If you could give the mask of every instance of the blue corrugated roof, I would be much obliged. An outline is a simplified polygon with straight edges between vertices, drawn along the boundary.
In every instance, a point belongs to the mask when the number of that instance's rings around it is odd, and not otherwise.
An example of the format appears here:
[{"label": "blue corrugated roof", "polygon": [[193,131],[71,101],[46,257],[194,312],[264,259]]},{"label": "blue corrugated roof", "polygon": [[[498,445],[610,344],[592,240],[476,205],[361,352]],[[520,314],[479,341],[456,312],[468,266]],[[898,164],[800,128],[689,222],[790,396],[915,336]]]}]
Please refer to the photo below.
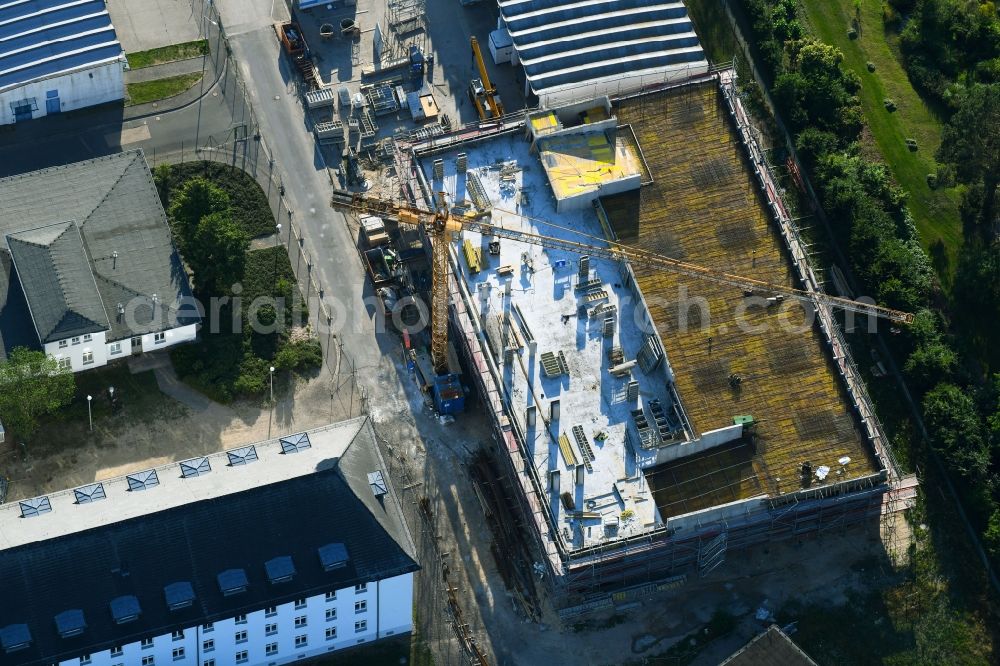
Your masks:
[{"label": "blue corrugated roof", "polygon": [[0,91],[59,73],[116,60],[122,55],[122,49],[103,0],[0,0]]},{"label": "blue corrugated roof", "polygon": [[690,63],[704,63],[705,57],[684,6],[681,2],[666,0],[500,0],[500,10],[532,90],[541,95],[558,88],[570,88],[612,78],[675,68]]}]

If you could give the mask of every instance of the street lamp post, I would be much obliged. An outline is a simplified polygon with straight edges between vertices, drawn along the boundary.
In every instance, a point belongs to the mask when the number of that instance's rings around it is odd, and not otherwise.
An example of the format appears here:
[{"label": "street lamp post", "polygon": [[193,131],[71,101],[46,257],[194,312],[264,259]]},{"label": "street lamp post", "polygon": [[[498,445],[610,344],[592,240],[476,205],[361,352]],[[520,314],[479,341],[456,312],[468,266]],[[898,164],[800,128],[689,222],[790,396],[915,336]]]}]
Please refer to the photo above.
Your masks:
[{"label": "street lamp post", "polygon": [[[277,258],[278,254],[274,252],[274,264],[272,273],[273,277],[273,285],[276,287],[278,278],[277,273],[277,265],[278,261]],[[276,238],[274,248],[276,249],[280,245],[282,225],[280,222],[276,226]]]},{"label": "street lamp post", "polygon": [[268,440],[271,436],[272,423],[274,410],[273,385],[273,377],[275,369],[272,365],[269,369],[270,377],[270,402],[268,426]]},{"label": "street lamp post", "polygon": [[89,428],[92,433],[93,431],[93,424],[91,402],[92,404],[92,396],[88,394],[86,397],[87,399],[88,412]]}]

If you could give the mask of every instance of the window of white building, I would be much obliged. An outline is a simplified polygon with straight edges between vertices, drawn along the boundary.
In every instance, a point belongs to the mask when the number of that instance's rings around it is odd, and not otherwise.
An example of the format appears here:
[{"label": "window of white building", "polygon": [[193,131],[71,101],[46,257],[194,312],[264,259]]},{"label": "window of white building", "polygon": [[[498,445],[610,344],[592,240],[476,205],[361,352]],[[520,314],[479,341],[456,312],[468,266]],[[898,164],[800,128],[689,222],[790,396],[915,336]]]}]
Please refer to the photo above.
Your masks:
[{"label": "window of white building", "polygon": [[271,656],[277,654],[278,650],[278,643],[268,643],[265,647],[265,656]]},{"label": "window of white building", "polygon": [[209,652],[214,651],[214,639],[209,639],[204,641],[203,640],[202,651],[205,652]]},{"label": "window of white building", "polygon": [[332,640],[337,638],[337,627],[328,627],[325,632],[325,636],[326,640]]},{"label": "window of white building", "polygon": [[301,628],[307,626],[307,616],[299,616],[294,619],[294,624],[295,628]]},{"label": "window of white building", "polygon": [[141,666],[155,666],[155,656],[150,655],[142,657]]},{"label": "window of white building", "polygon": [[89,342],[92,341],[92,335],[90,334],[85,334],[83,337],[83,341],[85,342]]},{"label": "window of white building", "polygon": [[122,346],[120,342],[115,342],[110,345],[110,354],[115,355],[120,354],[122,350]]},{"label": "window of white building", "polygon": [[181,640],[183,640],[184,636],[184,631],[182,630],[177,630],[172,632],[172,640],[176,641]]},{"label": "window of white building", "polygon": [[367,631],[367,620],[360,620],[355,622],[355,633],[361,633]]},{"label": "window of white building", "polygon": [[147,639],[143,639],[141,642],[141,647],[142,649],[146,649],[152,647],[153,647],[153,640],[154,639],[151,638]]},{"label": "window of white building", "polygon": [[235,617],[235,624],[246,624],[247,622],[247,617],[244,613]]},{"label": "window of white building", "polygon": [[92,663],[91,655],[87,654],[80,657],[79,662],[81,666],[85,666]]},{"label": "window of white building", "polygon": [[58,347],[61,349],[69,347],[68,346],[68,341],[66,340],[60,340],[58,343]]},{"label": "window of white building", "polygon": [[235,633],[235,643],[244,643],[248,641],[247,635],[247,631],[243,630]]},{"label": "window of white building", "polygon": [[208,633],[214,631],[214,623],[209,622],[202,625],[202,632],[204,633]]},{"label": "window of white building", "polygon": [[110,656],[115,657],[122,656],[123,652],[123,648],[119,646],[114,646],[110,651]]},{"label": "window of white building", "polygon": [[265,610],[265,617],[272,617],[276,615],[277,614],[277,610],[275,606],[270,606],[272,607],[267,607]]},{"label": "window of white building", "polygon": [[363,613],[367,611],[367,601],[363,600],[362,601],[358,601],[354,603],[355,613],[358,614]]},{"label": "window of white building", "polygon": [[86,350],[83,352],[82,361],[83,365],[88,365],[94,363],[94,356],[92,351]]},{"label": "window of white building", "polygon": [[248,651],[244,650],[243,651],[237,652],[235,656],[235,662],[238,664],[246,663],[249,661],[248,656]]},{"label": "window of white building", "polygon": [[73,345],[77,345],[80,344],[80,338],[78,337],[73,337],[71,341]]},{"label": "window of white building", "polygon": [[307,600],[305,599],[299,599],[295,601],[295,609],[301,609],[306,608],[307,604]]},{"label": "window of white building", "polygon": [[337,618],[337,608],[330,608],[326,610],[326,621],[335,621]]},{"label": "window of white building", "polygon": [[165,332],[154,333],[154,344],[160,344],[165,342]]},{"label": "window of white building", "polygon": [[172,651],[172,657],[174,661],[184,660],[185,654],[185,649],[182,647],[178,648],[174,648]]},{"label": "window of white building", "polygon": [[299,648],[307,646],[308,642],[307,635],[300,635],[295,637],[295,648]]},{"label": "window of white building", "polygon": [[265,627],[265,635],[269,635],[268,636],[277,634],[277,624],[267,624]]},{"label": "window of white building", "polygon": [[57,364],[60,369],[64,369],[68,370],[71,369],[71,359],[68,357],[57,357]]},{"label": "window of white building", "polygon": [[363,593],[367,591],[367,583],[360,583],[362,584],[355,585],[355,592],[356,594]]},{"label": "window of white building", "polygon": [[330,602],[336,600],[336,591],[331,591],[333,592],[327,592],[325,596],[325,601]]}]

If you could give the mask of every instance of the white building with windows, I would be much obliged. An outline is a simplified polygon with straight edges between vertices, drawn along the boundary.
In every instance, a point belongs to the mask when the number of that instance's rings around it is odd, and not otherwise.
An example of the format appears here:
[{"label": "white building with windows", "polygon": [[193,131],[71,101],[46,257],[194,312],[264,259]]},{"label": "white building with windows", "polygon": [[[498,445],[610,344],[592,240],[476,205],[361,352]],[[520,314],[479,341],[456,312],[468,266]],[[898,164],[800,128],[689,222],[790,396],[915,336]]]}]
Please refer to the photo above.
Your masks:
[{"label": "white building with windows", "polygon": [[106,4],[101,0],[18,0],[0,2],[0,126],[123,99],[126,58],[113,26]]},{"label": "white building with windows", "polygon": [[4,580],[4,604],[0,604],[0,666],[50,665],[75,666],[266,666],[290,663],[412,630],[413,575],[418,569],[414,546],[367,417],[205,457],[171,464],[55,494],[0,506],[0,580]]},{"label": "white building with windows", "polygon": [[173,244],[170,229],[150,172],[141,151],[132,151],[0,179],[0,201],[4,202],[0,222],[0,361],[16,347],[41,348],[65,367],[76,372],[106,365],[115,359],[195,340],[200,319],[181,260]]}]

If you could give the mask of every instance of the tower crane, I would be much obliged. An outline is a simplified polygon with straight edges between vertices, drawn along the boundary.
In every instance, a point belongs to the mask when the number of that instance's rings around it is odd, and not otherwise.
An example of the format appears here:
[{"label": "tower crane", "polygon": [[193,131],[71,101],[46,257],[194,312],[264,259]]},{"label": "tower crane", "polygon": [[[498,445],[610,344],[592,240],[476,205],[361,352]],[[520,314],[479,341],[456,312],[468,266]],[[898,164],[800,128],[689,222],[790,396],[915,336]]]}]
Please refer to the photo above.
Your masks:
[{"label": "tower crane", "polygon": [[476,36],[472,36],[470,42],[474,60],[478,68],[480,78],[472,80],[469,90],[469,95],[479,115],[480,120],[486,120],[488,116],[484,102],[487,104],[493,118],[499,118],[505,113],[496,91],[490,80]]},{"label": "tower crane", "polygon": [[449,235],[454,232],[467,231],[479,233],[486,237],[504,239],[616,261],[626,260],[633,264],[659,269],[740,289],[746,294],[760,292],[778,295],[814,305],[820,305],[882,318],[898,323],[912,323],[912,314],[877,305],[805,290],[729,273],[660,255],[640,248],[606,240],[596,236],[582,235],[588,242],[578,242],[505,227],[490,220],[487,215],[471,213],[452,215],[443,192],[438,193],[433,211],[349,191],[334,190],[332,204],[336,207],[373,215],[394,217],[402,224],[424,226],[433,243],[432,253],[431,358],[436,373],[443,374],[448,371],[447,352],[448,320]]}]

